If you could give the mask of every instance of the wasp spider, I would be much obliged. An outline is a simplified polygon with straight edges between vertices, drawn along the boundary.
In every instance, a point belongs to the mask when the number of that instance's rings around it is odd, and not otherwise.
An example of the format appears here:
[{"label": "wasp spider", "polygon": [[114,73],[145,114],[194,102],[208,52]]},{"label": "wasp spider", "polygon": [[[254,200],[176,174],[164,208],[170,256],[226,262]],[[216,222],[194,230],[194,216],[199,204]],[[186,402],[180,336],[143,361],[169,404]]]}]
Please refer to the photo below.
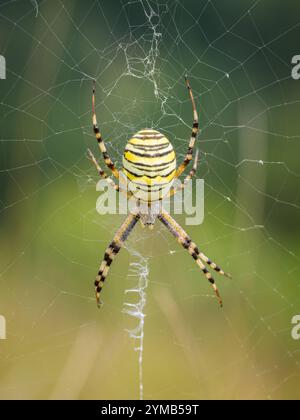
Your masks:
[{"label": "wasp spider", "polygon": [[[173,183],[185,170],[192,159],[195,142],[199,129],[198,116],[192,91],[187,77],[186,82],[193,108],[194,118],[192,132],[187,153],[183,161],[177,169],[176,162],[176,156],[172,145],[164,135],[155,130],[145,129],[134,135],[127,143],[123,157],[123,173],[133,188],[129,192],[122,189],[121,184],[117,185],[101,168],[90,150],[89,155],[99,174],[103,178],[116,190],[126,193],[128,197],[136,199],[136,209],[129,214],[109,245],[106,251],[95,281],[95,290],[98,307],[100,303],[100,294],[112,263],[132,231],[139,221],[145,226],[153,227],[157,218],[162,223],[193,258],[207,279],[211,283],[220,304],[222,307],[222,300],[213,277],[206,267],[206,265],[220,274],[229,277],[221,268],[202,253],[184,230],[162,207],[162,199],[176,194],[179,190],[184,188],[196,172],[198,159],[198,151],[197,151],[194,165],[181,187],[175,188]],[[93,126],[95,135],[106,165],[111,171],[116,179],[120,179],[120,173],[112,161],[106,148],[105,143],[98,126],[95,109],[95,81],[94,83],[92,102],[93,116]]]}]

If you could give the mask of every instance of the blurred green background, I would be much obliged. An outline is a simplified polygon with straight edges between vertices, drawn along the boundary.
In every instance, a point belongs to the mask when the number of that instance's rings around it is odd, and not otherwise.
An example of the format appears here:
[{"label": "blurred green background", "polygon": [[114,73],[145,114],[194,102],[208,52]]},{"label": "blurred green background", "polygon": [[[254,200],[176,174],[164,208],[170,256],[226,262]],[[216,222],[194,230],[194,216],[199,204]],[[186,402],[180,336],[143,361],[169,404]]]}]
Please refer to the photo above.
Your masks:
[{"label": "blurred green background", "polygon": [[[7,80],[0,80],[0,312],[7,320],[7,340],[0,340],[0,398],[139,399],[138,355],[126,330],[137,325],[138,321],[122,312],[125,302],[136,302],[137,296],[123,293],[136,284],[137,278],[130,276],[130,264],[147,257],[149,276],[146,307],[143,373],[144,399],[179,399],[300,398],[300,341],[293,341],[291,319],[300,312],[299,287],[299,224],[300,220],[299,119],[300,83],[291,79],[291,58],[299,53],[300,6],[296,1],[178,0],[88,0],[46,1],[23,1],[0,1],[0,54],[6,58]],[[192,260],[161,225],[150,233],[138,227],[112,268],[103,293],[104,307],[98,311],[94,298],[93,281],[105,249],[124,216],[99,216],[95,210],[97,176],[86,155],[87,146],[98,152],[91,126],[91,79],[97,79],[97,107],[98,119],[112,155],[119,165],[127,139],[141,128],[152,127],[165,133],[175,146],[179,161],[186,153],[192,119],[191,106],[182,78],[189,73],[199,111],[202,130],[198,140],[202,158],[197,176],[205,179],[205,220],[202,226],[186,226],[191,236],[208,255],[233,274],[233,280],[216,279],[226,306],[220,310],[209,286]],[[175,217],[184,226],[185,216]]]}]

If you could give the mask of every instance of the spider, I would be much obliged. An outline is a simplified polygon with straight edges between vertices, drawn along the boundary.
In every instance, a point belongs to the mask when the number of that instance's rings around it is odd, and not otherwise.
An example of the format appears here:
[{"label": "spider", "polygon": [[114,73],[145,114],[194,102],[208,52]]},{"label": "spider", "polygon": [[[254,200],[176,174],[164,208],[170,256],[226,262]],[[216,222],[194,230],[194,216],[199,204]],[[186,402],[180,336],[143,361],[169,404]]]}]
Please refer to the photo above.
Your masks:
[{"label": "spider", "polygon": [[101,307],[100,295],[112,263],[139,220],[143,226],[153,227],[157,218],[193,258],[202,271],[206,278],[211,284],[221,307],[223,306],[222,300],[214,279],[206,265],[220,274],[230,278],[232,277],[223,271],[220,267],[203,254],[180,225],[165,211],[162,205],[162,199],[173,196],[185,187],[196,173],[198,160],[198,149],[197,151],[193,167],[179,188],[174,187],[173,183],[185,170],[193,158],[193,152],[197,135],[199,131],[198,115],[192,90],[187,76],[185,80],[192,104],[194,118],[192,132],[187,153],[184,160],[177,169],[176,164],[176,156],[172,145],[164,135],[154,129],[145,129],[140,131],[131,138],[126,146],[123,157],[123,169],[120,173],[111,159],[98,126],[95,107],[96,82],[93,86],[92,105],[93,119],[93,127],[96,138],[105,163],[116,179],[120,180],[121,172],[134,187],[134,191],[126,192],[110,177],[102,170],[92,152],[88,150],[89,155],[99,174],[116,191],[126,193],[128,198],[134,198],[136,202],[136,208],[131,211],[124,222],[116,233],[112,241],[106,250],[95,281],[95,289],[97,304]]}]

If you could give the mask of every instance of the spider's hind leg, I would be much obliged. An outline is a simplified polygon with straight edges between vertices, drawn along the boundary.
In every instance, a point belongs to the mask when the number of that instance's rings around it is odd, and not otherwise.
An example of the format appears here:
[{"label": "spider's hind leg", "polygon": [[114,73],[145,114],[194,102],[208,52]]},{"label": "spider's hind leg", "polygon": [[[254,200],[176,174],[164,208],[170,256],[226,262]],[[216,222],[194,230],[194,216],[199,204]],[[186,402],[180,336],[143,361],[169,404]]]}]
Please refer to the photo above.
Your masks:
[{"label": "spider's hind leg", "polygon": [[98,274],[95,281],[95,290],[98,307],[101,305],[100,299],[100,295],[106,279],[110,268],[114,259],[121,249],[127,239],[140,218],[139,212],[133,212],[128,215],[125,221],[115,235],[112,241],[108,247],[105,252],[104,258],[99,269]]},{"label": "spider's hind leg", "polygon": [[163,209],[158,217],[158,218],[167,228],[177,240],[189,253],[194,259],[197,264],[207,279],[211,283],[217,297],[221,307],[224,306],[218,289],[216,285],[213,277],[206,267],[204,262],[220,274],[230,277],[230,275],[226,274],[221,268],[211,261],[202,253],[199,250],[195,243],[193,243],[191,239],[180,225]]}]

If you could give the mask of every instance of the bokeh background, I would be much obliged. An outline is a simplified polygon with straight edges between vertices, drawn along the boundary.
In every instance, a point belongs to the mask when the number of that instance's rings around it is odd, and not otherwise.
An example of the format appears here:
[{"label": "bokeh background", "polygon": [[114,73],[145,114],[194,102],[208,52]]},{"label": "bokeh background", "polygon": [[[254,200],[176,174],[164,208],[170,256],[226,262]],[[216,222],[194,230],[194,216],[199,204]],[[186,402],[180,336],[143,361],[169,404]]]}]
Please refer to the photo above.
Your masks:
[{"label": "bokeh background", "polygon": [[[127,330],[137,327],[139,320],[123,312],[124,303],[137,302],[138,295],[124,292],[138,282],[130,264],[137,263],[150,272],[146,295],[143,362],[144,399],[179,399],[300,398],[300,342],[291,338],[292,317],[300,313],[299,286],[299,225],[300,219],[299,118],[300,84],[291,77],[291,58],[299,52],[300,5],[293,0],[184,0],[139,0],[0,1],[0,54],[6,58],[7,80],[0,80],[0,311],[7,321],[7,340],[0,340],[0,398],[43,399],[53,398],[88,399],[137,399],[140,395],[138,352],[133,349],[141,344],[131,339]],[[103,293],[104,307],[98,310],[94,300],[93,281],[105,249],[124,216],[100,216],[95,210],[97,176],[86,154],[87,147],[97,150],[91,127],[91,79],[97,79],[97,114],[112,157],[119,163],[128,137],[143,127],[153,127],[165,133],[175,146],[179,161],[186,152],[192,118],[191,107],[183,79],[189,73],[199,111],[202,130],[198,140],[201,156],[197,177],[205,179],[205,220],[202,226],[188,226],[187,230],[203,250],[233,275],[233,280],[217,278],[225,305],[220,311],[210,287],[190,258],[160,225],[151,233],[138,227],[113,266]],[[184,226],[185,216],[175,216]]]}]

